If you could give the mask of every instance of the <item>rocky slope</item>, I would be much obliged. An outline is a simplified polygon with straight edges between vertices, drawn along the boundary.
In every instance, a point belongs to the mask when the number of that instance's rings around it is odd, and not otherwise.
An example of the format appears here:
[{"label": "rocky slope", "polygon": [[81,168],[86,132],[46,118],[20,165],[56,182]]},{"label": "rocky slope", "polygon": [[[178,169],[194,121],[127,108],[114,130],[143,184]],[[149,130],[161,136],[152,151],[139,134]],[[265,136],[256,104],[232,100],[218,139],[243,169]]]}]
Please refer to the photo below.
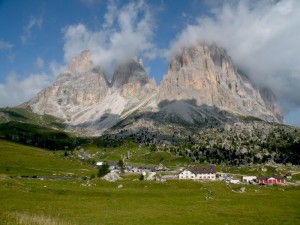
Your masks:
[{"label": "rocky slope", "polygon": [[28,103],[35,113],[51,115],[65,119],[69,129],[75,129],[89,135],[99,135],[111,128],[117,129],[138,130],[144,127],[159,129],[165,127],[165,132],[177,126],[196,129],[200,127],[204,127],[236,122],[239,116],[251,116],[273,122],[282,122],[282,117],[274,96],[269,90],[257,90],[246,77],[238,73],[225,50],[214,45],[200,44],[190,48],[183,49],[171,60],[168,71],[158,88],[154,81],[149,79],[142,62],[134,59],[116,68],[111,82],[108,82],[101,69],[92,63],[89,51],[85,51],[71,61],[66,71],[59,75],[53,85],[43,90]]}]

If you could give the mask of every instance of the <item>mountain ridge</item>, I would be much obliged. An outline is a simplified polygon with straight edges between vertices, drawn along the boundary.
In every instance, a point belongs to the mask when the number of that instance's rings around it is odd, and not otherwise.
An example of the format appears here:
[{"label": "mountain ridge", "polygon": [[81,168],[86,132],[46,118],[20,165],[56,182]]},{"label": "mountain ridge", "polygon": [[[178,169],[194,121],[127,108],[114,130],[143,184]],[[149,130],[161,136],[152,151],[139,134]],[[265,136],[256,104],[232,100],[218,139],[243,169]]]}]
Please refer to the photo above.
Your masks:
[{"label": "mountain ridge", "polygon": [[[89,51],[84,51],[78,56],[72,59],[66,71],[59,75],[53,85],[43,90],[39,94],[29,101],[29,105],[34,112],[41,115],[48,114],[65,119],[68,129],[86,131],[97,136],[121,123],[126,124],[138,123],[141,119],[150,121],[156,126],[160,126],[161,118],[175,125],[195,124],[196,127],[207,126],[212,121],[218,121],[217,123],[235,122],[234,116],[228,120],[225,111],[234,115],[253,116],[266,121],[282,123],[282,116],[275,98],[271,91],[266,89],[262,91],[255,88],[250,81],[242,77],[234,66],[232,61],[224,49],[214,45],[200,44],[192,47],[181,49],[179,54],[175,55],[170,61],[169,68],[160,85],[156,85],[154,79],[149,79],[141,61],[134,59],[117,67],[110,83],[99,66],[92,64]],[[177,117],[177,121],[171,119]]]}]

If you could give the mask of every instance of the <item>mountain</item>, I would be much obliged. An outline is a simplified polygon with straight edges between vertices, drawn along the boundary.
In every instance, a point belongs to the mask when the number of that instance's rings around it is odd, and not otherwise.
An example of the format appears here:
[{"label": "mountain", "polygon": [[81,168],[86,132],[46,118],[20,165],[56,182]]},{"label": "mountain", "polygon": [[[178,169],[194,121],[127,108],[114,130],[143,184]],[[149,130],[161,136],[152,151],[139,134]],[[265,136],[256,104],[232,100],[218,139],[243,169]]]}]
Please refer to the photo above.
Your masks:
[{"label": "mountain", "polygon": [[238,73],[231,59],[227,54],[225,50],[215,45],[198,45],[193,47],[183,49],[171,60],[168,71],[161,84],[158,95],[158,101],[169,100],[167,101],[187,99],[188,100],[194,100],[195,106],[214,106],[220,109],[242,115],[251,115],[267,121],[283,122],[275,100],[265,101],[271,98],[263,99],[259,90],[254,88],[250,81]]},{"label": "mountain", "polygon": [[53,85],[43,90],[28,103],[34,112],[41,115],[47,114],[64,119],[69,130],[75,130],[86,135],[100,135],[107,131],[126,129],[128,133],[137,132],[141,129],[153,129],[166,133],[177,128],[189,130],[229,123],[233,123],[244,117],[254,117],[271,122],[282,122],[282,117],[275,97],[270,90],[255,88],[246,76],[238,73],[231,59],[227,54],[225,50],[215,45],[200,44],[189,48],[182,49],[171,59],[168,70],[160,85],[156,85],[154,80],[149,79],[141,60],[133,59],[117,67],[110,83],[106,78],[100,67],[91,61],[91,55],[90,51],[84,51],[72,60],[65,71],[59,75]]},{"label": "mountain", "polygon": [[99,67],[92,65],[89,51],[84,51],[78,56],[72,59],[66,70],[58,76],[53,85],[43,90],[35,97],[29,101],[29,105],[34,112],[41,115],[48,114],[65,120],[69,129],[82,130],[88,135],[93,135],[98,134],[111,127],[117,123],[129,114],[148,103],[157,90],[154,80],[149,80],[141,62],[134,60],[118,67],[112,78],[112,83],[108,82],[104,74]]}]

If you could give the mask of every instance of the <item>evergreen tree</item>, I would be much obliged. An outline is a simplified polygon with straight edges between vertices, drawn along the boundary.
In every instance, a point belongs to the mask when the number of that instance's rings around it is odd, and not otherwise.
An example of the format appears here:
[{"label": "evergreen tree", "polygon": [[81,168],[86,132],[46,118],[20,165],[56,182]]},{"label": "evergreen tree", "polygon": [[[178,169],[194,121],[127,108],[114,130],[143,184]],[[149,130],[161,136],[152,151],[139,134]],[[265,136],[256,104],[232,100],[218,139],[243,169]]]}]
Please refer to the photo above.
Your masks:
[{"label": "evergreen tree", "polygon": [[106,161],[105,161],[102,166],[101,165],[98,171],[98,175],[97,173],[98,177],[102,177],[109,173],[110,172],[109,167],[109,166]]},{"label": "evergreen tree", "polygon": [[122,159],[121,158],[118,162],[118,164],[117,164],[120,169],[122,173],[124,173],[124,169],[125,169],[124,163]]}]

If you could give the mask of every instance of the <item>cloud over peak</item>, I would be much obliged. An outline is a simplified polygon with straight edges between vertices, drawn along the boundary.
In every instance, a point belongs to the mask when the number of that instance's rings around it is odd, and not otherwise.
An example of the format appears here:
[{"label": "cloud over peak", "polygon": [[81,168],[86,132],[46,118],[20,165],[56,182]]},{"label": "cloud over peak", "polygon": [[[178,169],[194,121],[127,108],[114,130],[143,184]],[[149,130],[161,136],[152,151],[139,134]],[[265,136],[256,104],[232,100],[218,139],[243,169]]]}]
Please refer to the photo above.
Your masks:
[{"label": "cloud over peak", "polygon": [[72,25],[66,28],[64,34],[65,41],[64,48],[64,55],[67,62],[73,57],[77,55],[83,50],[88,49],[92,52],[92,59],[95,64],[100,65],[105,72],[111,75],[116,65],[123,63],[127,60],[137,55],[143,54],[145,56],[151,57],[153,52],[154,46],[151,40],[153,35],[154,26],[153,15],[148,5],[142,0],[135,2],[130,2],[124,5],[120,6],[114,1],[112,0],[107,3],[107,11],[104,17],[104,22],[101,30],[93,31],[83,24]]},{"label": "cloud over peak", "polygon": [[194,24],[188,24],[172,43],[168,55],[170,56],[175,53],[177,49],[190,46],[200,42],[215,43],[225,48],[238,68],[244,71],[249,77],[254,82],[258,85],[271,87],[279,99],[285,99],[285,104],[282,104],[283,110],[287,112],[295,107],[300,106],[300,101],[298,92],[300,87],[300,70],[299,63],[300,47],[299,43],[300,37],[300,30],[295,28],[300,27],[300,2],[296,0],[268,1],[248,1],[239,0],[235,1],[226,1],[211,10],[212,16],[207,16],[199,17]]}]

